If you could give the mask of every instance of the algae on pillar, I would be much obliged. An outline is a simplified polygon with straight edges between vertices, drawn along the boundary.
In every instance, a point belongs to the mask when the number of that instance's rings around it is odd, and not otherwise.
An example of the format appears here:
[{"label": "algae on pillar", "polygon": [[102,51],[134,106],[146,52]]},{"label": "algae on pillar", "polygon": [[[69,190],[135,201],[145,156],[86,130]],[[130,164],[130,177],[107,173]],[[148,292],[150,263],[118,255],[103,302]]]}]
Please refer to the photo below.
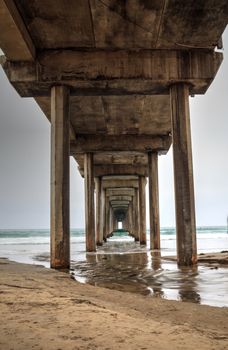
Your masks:
[{"label": "algae on pillar", "polygon": [[51,267],[58,269],[70,268],[70,231],[69,198],[69,159],[70,153],[69,130],[69,89],[65,86],[53,86],[51,90],[51,231]]},{"label": "algae on pillar", "polygon": [[196,231],[194,193],[193,173],[192,156],[191,135],[190,122],[189,99],[189,85],[182,83],[171,85],[170,91],[172,115],[173,152],[174,170],[175,194],[176,216],[177,253],[177,260],[179,265],[184,265],[188,266],[197,262]]}]

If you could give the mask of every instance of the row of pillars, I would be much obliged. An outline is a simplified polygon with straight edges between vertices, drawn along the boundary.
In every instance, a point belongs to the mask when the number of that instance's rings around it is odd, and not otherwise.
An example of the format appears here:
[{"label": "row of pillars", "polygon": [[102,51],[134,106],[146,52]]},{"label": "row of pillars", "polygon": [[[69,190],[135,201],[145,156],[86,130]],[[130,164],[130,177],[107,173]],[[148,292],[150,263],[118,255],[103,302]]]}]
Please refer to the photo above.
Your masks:
[{"label": "row of pillars", "polygon": [[[126,186],[124,189],[120,188],[105,188],[102,183],[102,177],[95,178],[96,190],[96,245],[102,245],[106,240],[118,227],[118,222],[122,222],[124,229],[129,232],[129,234],[135,238],[135,241],[140,241],[141,244],[146,244],[146,207],[145,192],[146,178],[139,176],[138,185],[136,188],[127,188],[127,178],[126,181]],[[108,191],[116,189],[115,196],[123,197],[123,191],[129,194],[127,191],[132,191],[132,195],[128,196],[130,200],[125,202],[121,200],[117,201],[115,205],[111,199],[113,197],[108,195]],[[86,231],[87,235],[87,251],[95,251],[96,247],[94,239],[94,231]],[[86,221],[92,219],[86,215]],[[85,198],[86,202],[86,206],[88,205],[87,198]],[[85,164],[86,162],[86,158],[89,155],[85,155]],[[87,184],[85,180],[85,188]],[[89,157],[92,157],[91,153]],[[87,190],[85,190],[86,194]]]},{"label": "row of pillars", "polygon": [[[175,191],[176,219],[177,249],[177,257],[179,265],[190,265],[197,262],[195,213],[193,180],[192,157],[190,125],[189,100],[189,85],[182,83],[171,85],[170,92],[172,115],[172,125]],[[69,100],[70,92],[68,86],[53,86],[51,90],[51,267],[56,268],[69,268],[70,262],[70,239],[69,196],[69,173],[70,141],[69,132],[70,128],[69,111]],[[102,231],[99,227],[95,230],[94,197],[93,154],[89,153],[84,156],[85,197],[86,207],[85,213],[86,219],[86,245],[88,251],[94,250],[95,243],[95,231],[101,232]],[[148,156],[149,178],[149,188],[151,247],[159,249],[160,245],[159,211],[158,198],[157,153],[150,152]],[[139,197],[140,239],[143,243],[143,235],[146,243],[145,196],[145,186],[143,177],[139,177]],[[102,223],[101,214],[97,215],[97,223],[98,227]],[[103,201],[100,212],[104,210],[104,205],[105,201]]]}]

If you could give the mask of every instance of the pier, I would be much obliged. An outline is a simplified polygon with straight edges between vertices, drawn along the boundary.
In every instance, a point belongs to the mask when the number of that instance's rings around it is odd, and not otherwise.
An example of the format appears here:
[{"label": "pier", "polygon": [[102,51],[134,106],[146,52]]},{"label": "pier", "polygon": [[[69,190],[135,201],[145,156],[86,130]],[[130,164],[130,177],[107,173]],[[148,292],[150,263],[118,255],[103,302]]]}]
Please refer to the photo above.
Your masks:
[{"label": "pier", "polygon": [[228,0],[206,0],[201,2],[167,0],[157,1],[139,0],[135,1],[85,0],[72,1],[68,0],[49,1],[0,0],[0,46],[4,53],[0,60],[9,81],[21,97],[33,97],[51,123],[51,268],[70,268],[69,167],[70,155],[77,163],[80,174],[84,177],[85,207],[86,252],[95,252],[118,227],[118,221],[141,246],[146,244],[146,186],[148,182],[149,194],[150,249],[160,250],[159,188],[158,167],[159,157],[164,156],[173,145],[177,248],[177,261],[179,265],[189,266],[197,263],[196,228],[189,100],[189,96],[206,93],[223,60],[221,36],[228,22]]}]

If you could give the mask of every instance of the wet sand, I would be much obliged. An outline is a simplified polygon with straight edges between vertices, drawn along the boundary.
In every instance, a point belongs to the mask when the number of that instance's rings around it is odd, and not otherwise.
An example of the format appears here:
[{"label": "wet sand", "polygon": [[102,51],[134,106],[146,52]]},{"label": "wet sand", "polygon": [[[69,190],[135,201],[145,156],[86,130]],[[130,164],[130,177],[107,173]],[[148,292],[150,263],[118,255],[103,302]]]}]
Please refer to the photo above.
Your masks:
[{"label": "wet sand", "polygon": [[[178,269],[175,256],[163,256],[165,251],[152,251],[148,248],[138,245],[133,242],[129,242],[109,241],[108,243],[98,248],[96,253],[90,253],[81,255],[81,259],[73,256],[71,263],[71,275],[79,282],[121,291],[135,293],[152,297],[157,297],[165,299],[196,303],[222,307],[228,305],[228,251],[217,253],[199,254],[198,258],[199,262],[198,266],[190,268],[184,267]],[[34,256],[34,261],[49,266],[49,254]]]},{"label": "wet sand", "polygon": [[110,242],[105,246],[98,249],[97,253],[86,254],[86,257],[80,261],[72,261],[71,265],[72,269],[71,273],[77,281],[116,290],[135,293],[148,296],[174,300],[204,304],[214,306],[228,306],[228,253],[217,253],[203,254],[199,255],[199,265],[191,268],[184,267],[178,268],[174,257],[164,257],[158,252],[140,247],[135,247],[134,243],[128,242],[122,243],[121,245],[117,242]]},{"label": "wet sand", "polygon": [[[217,239],[215,234],[199,234],[198,245],[200,262],[197,267],[190,269],[185,268],[179,269],[176,264],[175,258],[171,260],[175,252],[175,235],[169,234],[161,237],[162,248],[159,256],[158,252],[149,251],[149,241],[147,247],[134,242],[133,238],[125,237],[114,237],[110,239],[103,246],[98,248],[96,253],[85,254],[85,238],[83,232],[79,232],[79,236],[73,236],[71,243],[71,272],[73,277],[80,282],[133,293],[172,300],[178,300],[214,306],[228,306],[228,263],[228,253],[212,253],[212,249],[219,252],[228,246],[228,235],[226,234]],[[49,231],[44,236],[42,231],[34,243],[32,238],[26,237],[16,240],[8,235],[0,246],[0,256],[6,257],[17,262],[50,266],[49,257]],[[13,232],[14,236],[21,232]]]},{"label": "wet sand", "polygon": [[218,308],[190,303],[183,303],[118,291],[78,283],[68,274],[41,267],[10,262],[5,259],[0,259],[0,311],[2,322],[0,333],[0,349],[9,350],[29,350],[33,349],[40,350],[113,349],[159,349],[214,349],[223,350],[228,348],[228,308]]},{"label": "wet sand", "polygon": [[[224,250],[224,251],[213,253],[214,252],[208,253],[202,253],[198,255],[198,263],[207,263],[211,266],[213,265],[218,267],[221,265],[226,265],[228,268],[228,250]],[[177,262],[176,261],[176,256],[170,256],[166,257],[163,257],[164,259]]]}]

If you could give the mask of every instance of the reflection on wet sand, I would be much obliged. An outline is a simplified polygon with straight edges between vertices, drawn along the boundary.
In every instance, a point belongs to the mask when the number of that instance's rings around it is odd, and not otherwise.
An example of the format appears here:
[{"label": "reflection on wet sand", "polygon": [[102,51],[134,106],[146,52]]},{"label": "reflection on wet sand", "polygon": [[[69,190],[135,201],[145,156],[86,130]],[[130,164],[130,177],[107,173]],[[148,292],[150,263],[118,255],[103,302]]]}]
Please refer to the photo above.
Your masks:
[{"label": "reflection on wet sand", "polygon": [[[82,283],[86,283],[127,292],[139,293],[148,296],[205,304],[215,306],[228,306],[228,269],[226,265],[220,265],[202,264],[192,268],[178,268],[175,262],[162,258],[167,251],[150,251],[147,247],[142,247],[131,239],[125,240],[114,240],[110,239],[107,243],[97,249],[97,253],[85,253],[82,247],[73,254],[71,264],[71,277]],[[45,253],[40,255],[35,256],[35,261],[45,263],[49,266],[49,256]]]},{"label": "reflection on wet sand", "polygon": [[197,281],[196,279],[198,275],[198,268],[199,267],[195,266],[191,268],[182,267],[184,268],[179,268],[179,271],[181,275],[181,281],[179,290],[179,294],[180,300],[185,301],[190,301],[196,303],[200,303],[201,301],[200,295],[198,291],[197,290]]},{"label": "reflection on wet sand", "polygon": [[[159,251],[150,251],[152,252],[148,252],[148,260],[150,264],[150,266],[148,263],[148,269],[157,272],[157,274],[156,275],[157,277],[159,272],[162,272],[161,256],[161,252]],[[152,286],[153,287],[148,287],[148,288],[154,296],[163,298],[164,296],[164,292],[162,289],[162,285],[159,281],[159,280],[156,281],[156,276],[154,282]]]},{"label": "reflection on wet sand", "polygon": [[200,303],[201,301],[197,280],[198,276],[198,271],[197,267],[191,268],[184,268],[178,269],[175,263],[162,260],[161,251],[150,251],[146,248],[142,248],[139,244],[131,241],[125,242],[112,241],[106,244],[98,249],[97,253],[90,253],[86,254],[86,261],[81,261],[73,263],[72,267],[74,270],[75,279],[85,283],[123,291],[138,293],[145,295],[150,295],[157,297]]}]

